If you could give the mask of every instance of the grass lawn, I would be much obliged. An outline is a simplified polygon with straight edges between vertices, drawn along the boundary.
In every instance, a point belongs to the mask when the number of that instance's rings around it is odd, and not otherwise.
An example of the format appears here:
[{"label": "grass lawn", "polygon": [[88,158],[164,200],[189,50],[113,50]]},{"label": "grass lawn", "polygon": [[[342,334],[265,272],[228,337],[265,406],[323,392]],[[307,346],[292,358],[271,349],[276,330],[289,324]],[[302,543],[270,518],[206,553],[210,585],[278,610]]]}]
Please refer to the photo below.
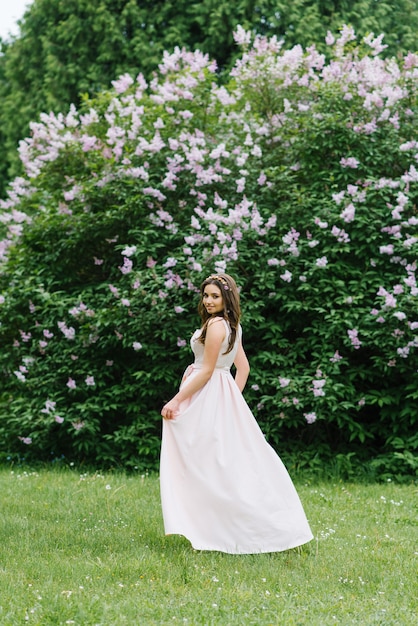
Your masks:
[{"label": "grass lawn", "polygon": [[79,626],[162,625],[173,624],[239,626],[253,625],[308,626],[345,625],[418,625],[417,542],[417,487],[413,485],[377,484],[347,484],[336,482],[296,482],[316,539],[302,548],[280,553],[242,556],[194,551],[183,537],[163,536],[157,477],[94,473],[82,474],[68,470],[31,470],[3,468],[0,472],[0,626],[73,624]]}]

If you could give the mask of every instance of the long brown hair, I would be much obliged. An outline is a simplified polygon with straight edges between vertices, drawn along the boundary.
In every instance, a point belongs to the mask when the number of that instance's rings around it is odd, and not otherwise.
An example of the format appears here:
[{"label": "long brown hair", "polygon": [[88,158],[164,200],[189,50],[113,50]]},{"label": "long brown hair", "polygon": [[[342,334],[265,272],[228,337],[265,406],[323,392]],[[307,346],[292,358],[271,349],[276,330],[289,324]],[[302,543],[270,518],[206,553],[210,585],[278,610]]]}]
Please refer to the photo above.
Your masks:
[{"label": "long brown hair", "polygon": [[236,338],[241,315],[239,291],[235,281],[230,275],[224,273],[220,274],[214,274],[205,279],[201,285],[200,290],[200,299],[198,307],[198,311],[202,320],[202,331],[199,337],[199,341],[204,344],[206,338],[208,323],[212,316],[207,311],[203,304],[203,295],[206,286],[210,284],[216,285],[220,290],[222,295],[224,307],[223,311],[217,315],[223,318],[229,323],[231,330],[229,337],[228,347],[225,354],[229,353],[233,348]]}]

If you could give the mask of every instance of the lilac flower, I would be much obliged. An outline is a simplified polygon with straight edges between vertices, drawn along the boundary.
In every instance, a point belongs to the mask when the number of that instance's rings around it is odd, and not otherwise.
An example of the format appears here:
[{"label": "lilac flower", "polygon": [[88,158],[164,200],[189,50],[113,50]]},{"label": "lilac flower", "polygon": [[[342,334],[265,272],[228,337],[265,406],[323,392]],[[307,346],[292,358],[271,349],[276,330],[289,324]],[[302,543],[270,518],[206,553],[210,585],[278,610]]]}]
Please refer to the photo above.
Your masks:
[{"label": "lilac flower", "polygon": [[151,187],[147,187],[142,190],[144,194],[152,196],[160,202],[162,202],[166,200],[166,196],[163,194],[157,189]]},{"label": "lilac flower", "polygon": [[271,266],[275,266],[279,265],[279,260],[275,258],[272,258],[267,260],[267,265]]},{"label": "lilac flower", "polygon": [[133,246],[127,246],[122,250],[121,254],[124,256],[131,257],[136,252],[137,248],[135,245],[131,245]]},{"label": "lilac flower", "polygon": [[383,33],[378,36],[374,39],[374,33],[372,32],[363,38],[363,41],[372,48],[372,55],[375,56],[379,55],[384,49],[388,47],[387,45],[381,43],[384,36]]},{"label": "lilac flower", "polygon": [[313,385],[312,389],[314,396],[318,397],[319,396],[325,396],[325,392],[323,389],[326,383],[325,379],[316,379],[312,381]]},{"label": "lilac flower", "polygon": [[136,351],[138,351],[142,349],[142,344],[139,342],[134,342],[132,345],[133,349]]},{"label": "lilac flower", "polygon": [[108,286],[111,292],[115,297],[119,297],[119,292],[118,288],[113,285],[114,284],[109,284]]},{"label": "lilac flower", "polygon": [[124,261],[123,266],[119,266],[119,270],[120,270],[122,274],[127,274],[131,272],[133,267],[133,263],[128,257],[124,256]]},{"label": "lilac flower", "polygon": [[239,45],[243,46],[247,46],[250,44],[251,40],[251,32],[250,30],[246,31],[244,29],[241,25],[237,25],[236,29],[233,33],[233,35],[235,42]]},{"label": "lilac flower", "polygon": [[359,162],[356,158],[352,157],[347,157],[349,158],[341,158],[340,162],[341,166],[345,167],[354,168],[352,169],[358,168],[359,164]]},{"label": "lilac flower", "polygon": [[407,248],[411,248],[413,246],[418,242],[418,238],[414,236],[404,239],[403,246]]},{"label": "lilac flower", "polygon": [[112,85],[118,94],[124,93],[134,82],[133,78],[128,74],[126,73],[122,75],[116,80],[112,81]]},{"label": "lilac flower", "polygon": [[179,306],[175,306],[174,309],[177,314],[179,314],[185,311],[185,309],[183,307]]},{"label": "lilac flower", "polygon": [[348,26],[344,24],[341,30],[341,35],[339,39],[337,40],[337,44],[341,51],[347,42],[357,39],[356,38],[354,30],[352,26]]},{"label": "lilac flower", "polygon": [[341,212],[340,217],[347,223],[348,223],[352,222],[355,218],[355,209],[354,205],[351,203]]},{"label": "lilac flower", "polygon": [[18,438],[25,444],[28,445],[32,444],[32,438],[30,437],[23,437],[19,436]]},{"label": "lilac flower", "polygon": [[237,189],[236,187],[236,189],[237,193],[241,193],[244,191],[246,183],[246,179],[245,177],[241,177],[241,178],[236,180]]},{"label": "lilac flower", "polygon": [[392,294],[387,294],[385,298],[385,305],[386,307],[395,308],[397,304],[397,301]]},{"label": "lilac flower", "polygon": [[348,243],[350,242],[350,238],[348,234],[346,233],[344,229],[341,229],[336,226],[333,226],[331,230],[331,234],[335,236],[340,243]]},{"label": "lilac flower", "polygon": [[406,314],[404,312],[398,311],[393,314],[398,320],[402,321],[402,320],[406,319]]},{"label": "lilac flower", "polygon": [[285,388],[286,387],[290,384],[291,380],[291,379],[283,377],[279,377],[279,383],[281,388]]},{"label": "lilac flower", "polygon": [[330,358],[330,360],[332,363],[336,363],[343,359],[344,358],[340,355],[338,349],[334,354],[334,356]]},{"label": "lilac flower", "polygon": [[153,125],[155,129],[161,129],[165,127],[164,121],[159,117]]},{"label": "lilac flower", "polygon": [[75,337],[75,329],[72,327],[67,327],[66,323],[64,322],[59,322],[57,323],[58,327],[64,335],[68,340],[73,340]]},{"label": "lilac flower", "polygon": [[156,264],[157,263],[152,257],[148,257],[147,259],[146,266],[149,268],[153,268]]},{"label": "lilac flower", "polygon": [[18,379],[19,380],[22,382],[25,382],[26,380],[26,378],[22,372],[18,370],[17,370],[13,372]]},{"label": "lilac flower", "polygon": [[325,40],[326,44],[330,46],[334,44],[335,42],[335,38],[331,32],[331,31],[328,30],[327,33]]},{"label": "lilac flower", "polygon": [[97,148],[97,137],[93,135],[91,136],[87,134],[83,134],[80,138],[80,142],[82,147],[83,152],[87,152],[92,149]]},{"label": "lilac flower", "polygon": [[316,421],[317,417],[315,412],[310,412],[308,413],[304,413],[304,415],[305,419],[308,424],[312,424]]},{"label": "lilac flower", "polygon": [[394,248],[393,244],[388,244],[390,245],[384,245],[379,247],[379,252],[382,254],[394,255]]},{"label": "lilac flower", "polygon": [[47,329],[44,329],[43,332],[44,337],[48,339],[50,339],[55,335],[52,332]]},{"label": "lilac flower", "polygon": [[366,402],[366,400],[363,396],[358,402],[358,406],[364,406]]},{"label": "lilac flower", "polygon": [[334,193],[333,192],[332,197],[334,201],[337,205],[340,205],[343,200],[345,195],[345,191],[344,190],[338,193]]},{"label": "lilac flower", "polygon": [[164,262],[163,267],[168,268],[173,267],[177,264],[177,260],[173,257],[169,257],[165,263]]},{"label": "lilac flower", "polygon": [[267,221],[265,225],[267,230],[271,230],[270,229],[275,227],[277,222],[277,216],[275,215],[271,215]]},{"label": "lilac flower", "polygon": [[284,274],[280,275],[280,277],[283,281],[287,282],[291,282],[292,278],[292,273],[288,270],[286,270]]},{"label": "lilac flower", "polygon": [[177,337],[177,345],[178,347],[182,347],[186,346],[187,343],[186,340],[179,337]]},{"label": "lilac flower", "polygon": [[314,222],[319,228],[324,229],[328,227],[328,223],[324,221],[322,221],[318,218],[315,218]]},{"label": "lilac flower", "polygon": [[350,329],[346,331],[350,339],[351,343],[355,349],[359,349],[362,343],[359,339],[358,336],[358,330],[356,329]]},{"label": "lilac flower", "polygon": [[316,260],[315,264],[319,267],[326,267],[327,263],[328,265],[328,260],[326,256],[324,256],[317,259]]},{"label": "lilac flower", "polygon": [[411,349],[407,346],[406,346],[402,348],[398,348],[397,351],[398,355],[402,358],[407,358],[409,354],[410,350]]},{"label": "lilac flower", "polygon": [[75,389],[77,385],[76,384],[75,380],[70,377],[69,377],[67,382],[66,384],[69,389]]},{"label": "lilac flower", "polygon": [[80,430],[85,426],[85,422],[83,421],[80,421],[76,422],[72,422],[72,425],[75,430]]},{"label": "lilac flower", "polygon": [[54,411],[56,404],[56,402],[48,400],[45,403],[45,407],[42,409],[41,410],[42,413],[50,414],[53,410]]},{"label": "lilac flower", "polygon": [[85,382],[87,386],[95,386],[96,383],[95,382],[94,376],[90,375],[86,377]]},{"label": "lilac flower", "polygon": [[120,301],[123,306],[129,307],[131,303],[130,304],[130,300],[126,298],[122,298]]},{"label": "lilac flower", "polygon": [[106,365],[108,367],[114,366],[113,365],[114,361],[112,360],[106,360],[105,366]]},{"label": "lilac flower", "polygon": [[416,141],[409,141],[399,146],[399,150],[402,151],[416,150],[418,147],[418,142]]},{"label": "lilac flower", "polygon": [[55,415],[54,418],[55,422],[60,423],[58,424],[62,424],[64,422],[64,418],[60,417],[59,415]]},{"label": "lilac flower", "polygon": [[258,391],[260,389],[258,384],[253,384],[251,387],[251,389],[255,390],[253,391]]}]

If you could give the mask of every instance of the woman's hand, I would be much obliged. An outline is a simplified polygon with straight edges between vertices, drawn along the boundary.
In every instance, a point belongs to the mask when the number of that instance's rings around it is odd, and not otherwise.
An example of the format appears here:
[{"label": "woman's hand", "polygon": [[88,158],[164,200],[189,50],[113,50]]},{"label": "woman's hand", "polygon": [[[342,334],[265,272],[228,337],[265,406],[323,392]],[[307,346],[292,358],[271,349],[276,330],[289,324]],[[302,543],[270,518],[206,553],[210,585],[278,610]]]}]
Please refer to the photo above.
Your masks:
[{"label": "woman's hand", "polygon": [[171,420],[175,418],[178,415],[180,402],[174,398],[164,405],[161,411],[161,414],[164,419]]}]

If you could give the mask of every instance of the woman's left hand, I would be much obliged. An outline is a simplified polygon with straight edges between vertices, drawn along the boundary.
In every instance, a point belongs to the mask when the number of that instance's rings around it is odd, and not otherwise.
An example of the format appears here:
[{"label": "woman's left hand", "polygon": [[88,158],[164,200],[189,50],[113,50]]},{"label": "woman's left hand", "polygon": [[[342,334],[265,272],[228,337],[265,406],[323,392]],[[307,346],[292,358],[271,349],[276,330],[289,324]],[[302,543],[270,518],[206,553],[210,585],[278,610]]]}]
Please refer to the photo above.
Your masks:
[{"label": "woman's left hand", "polygon": [[175,418],[179,412],[179,408],[180,402],[173,398],[174,399],[170,400],[167,404],[165,404],[161,411],[161,415],[162,415],[164,419],[171,420]]}]

